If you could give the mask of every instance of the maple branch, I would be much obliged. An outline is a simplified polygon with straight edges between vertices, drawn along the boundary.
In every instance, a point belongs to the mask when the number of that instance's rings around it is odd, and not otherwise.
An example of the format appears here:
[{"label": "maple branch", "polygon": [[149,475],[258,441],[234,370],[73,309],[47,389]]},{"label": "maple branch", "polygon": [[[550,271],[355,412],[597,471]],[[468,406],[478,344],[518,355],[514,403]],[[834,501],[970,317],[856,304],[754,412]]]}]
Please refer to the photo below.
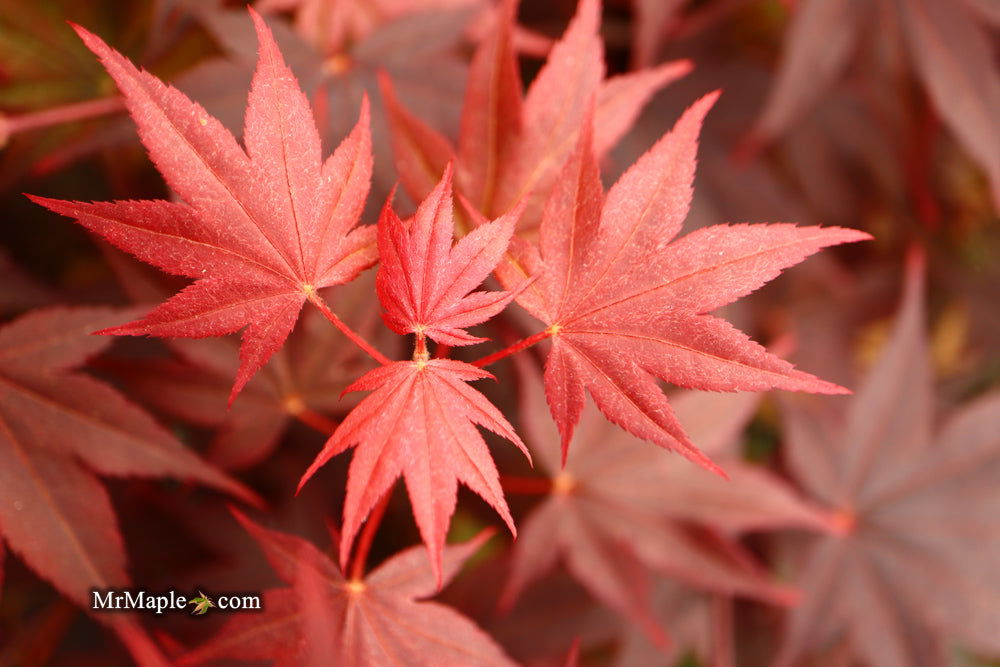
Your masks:
[{"label": "maple branch", "polygon": [[[125,110],[124,100],[120,97],[109,97],[85,101],[13,116],[7,116],[2,119],[2,125],[5,137],[28,130],[97,117]],[[2,144],[3,137],[0,137],[0,144]]]},{"label": "maple branch", "polygon": [[387,365],[393,363],[359,334],[353,330],[336,315],[317,292],[313,290],[308,295],[309,300],[315,305],[326,318],[352,341],[382,365]]},{"label": "maple branch", "polygon": [[472,362],[472,365],[481,368],[488,366],[504,358],[527,348],[553,335],[552,327],[525,338],[511,345],[504,349]]},{"label": "maple branch", "polygon": [[363,578],[365,566],[374,537],[385,513],[391,496],[391,488],[385,492],[382,498],[374,508],[368,518],[358,540],[354,557],[350,570],[350,580],[359,581]]}]

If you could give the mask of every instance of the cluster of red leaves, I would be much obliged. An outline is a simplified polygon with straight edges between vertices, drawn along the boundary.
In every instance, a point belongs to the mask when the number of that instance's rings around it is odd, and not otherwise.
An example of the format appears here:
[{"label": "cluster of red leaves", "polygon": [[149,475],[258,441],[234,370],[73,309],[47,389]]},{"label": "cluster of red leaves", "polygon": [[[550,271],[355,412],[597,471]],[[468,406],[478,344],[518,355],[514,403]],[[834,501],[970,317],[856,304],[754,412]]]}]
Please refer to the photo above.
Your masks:
[{"label": "cluster of red leaves", "polygon": [[[506,664],[554,657],[499,641],[462,614],[431,600],[491,535],[448,546],[461,483],[490,504],[516,538],[484,603],[516,616],[533,588],[562,585],[550,575],[559,563],[594,600],[617,614],[599,630],[578,623],[569,659],[612,640],[622,664],[646,664],[698,649],[722,665],[733,659],[731,625],[735,595],[793,609],[777,660],[781,665],[838,650],[880,666],[944,662],[952,641],[985,653],[1000,652],[996,619],[982,611],[999,607],[994,498],[987,491],[997,479],[996,395],[965,408],[932,438],[932,382],[922,314],[923,255],[912,253],[901,317],[883,355],[841,418],[831,399],[782,400],[789,480],[742,458],[733,443],[758,410],[759,396],[685,391],[850,393],[842,387],[797,369],[713,312],[746,296],[823,248],[873,238],[854,229],[786,224],[714,224],[680,235],[690,211],[701,129],[720,92],[701,96],[606,189],[600,170],[656,91],[692,70],[683,59],[607,78],[599,0],[581,0],[563,36],[552,43],[517,25],[518,2],[340,3],[276,1],[259,3],[262,11],[295,12],[297,27],[320,55],[301,66],[328,72],[311,102],[262,16],[249,9],[259,47],[240,142],[219,118],[79,26],[73,27],[118,87],[142,143],[174,196],[171,200],[71,201],[28,195],[135,257],[191,282],[136,320],[133,311],[93,308],[37,309],[0,329],[0,541],[76,604],[89,607],[89,590],[128,585],[125,550],[108,493],[95,476],[167,476],[207,485],[264,510],[260,495],[216,468],[241,469],[272,459],[292,416],[330,436],[309,467],[281,468],[282,503],[294,506],[293,487],[307,495],[336,456],[352,448],[340,521],[331,521],[336,563],[307,540],[264,528],[234,508],[210,521],[240,524],[259,544],[270,566],[287,587],[264,592],[264,613],[230,618],[215,638],[192,648],[128,615],[102,617],[141,664],[199,664],[220,659],[268,659],[280,664]],[[445,15],[448,40],[474,44],[461,107],[450,97],[457,129],[406,94],[414,64],[433,51],[415,37]],[[864,19],[820,1],[804,2],[789,38],[798,55],[786,63],[750,145],[774,137],[814,96],[800,80],[818,52],[805,40],[833,16],[860,29]],[[161,412],[218,432],[204,460],[113,387],[77,369],[111,344],[108,335],[166,337],[173,357],[95,363]],[[950,29],[980,35],[932,0],[901,10],[920,70],[937,105],[957,85],[921,41],[936,42],[928,12],[937,11]],[[424,549],[404,550],[365,576],[368,553],[401,476]],[[813,547],[774,541],[803,590],[777,582],[745,534],[794,528],[819,534]],[[647,65],[683,2],[637,3],[637,11],[662,29],[640,31],[634,62]],[[991,133],[981,126],[996,79],[992,69],[982,93],[948,118],[964,144]],[[524,464],[490,451],[483,430],[512,442],[544,476],[501,475]],[[108,256],[139,301],[166,297],[163,286],[136,288],[140,273],[109,248]],[[485,323],[512,344],[481,357],[458,360],[459,348],[487,342]],[[546,53],[545,63],[524,92],[518,52]],[[504,492],[520,488],[545,496],[530,512],[513,511]],[[483,369],[511,356],[516,363],[498,376],[512,401],[473,381],[498,378]],[[858,36],[847,31],[821,73],[830,80]],[[211,33],[223,34],[233,15],[214,7],[200,17]],[[998,146],[970,150],[994,182]],[[984,67],[978,40],[961,74]],[[374,296],[385,326],[405,343],[376,331]],[[968,556],[968,537],[979,529],[981,555]],[[213,338],[242,331],[240,349]],[[361,221],[386,196],[376,224]],[[417,55],[401,59],[396,33]],[[343,405],[332,396],[371,392]],[[398,178],[406,196],[384,190]],[[362,274],[377,264],[373,287]],[[386,354],[409,344],[413,354]]]}]

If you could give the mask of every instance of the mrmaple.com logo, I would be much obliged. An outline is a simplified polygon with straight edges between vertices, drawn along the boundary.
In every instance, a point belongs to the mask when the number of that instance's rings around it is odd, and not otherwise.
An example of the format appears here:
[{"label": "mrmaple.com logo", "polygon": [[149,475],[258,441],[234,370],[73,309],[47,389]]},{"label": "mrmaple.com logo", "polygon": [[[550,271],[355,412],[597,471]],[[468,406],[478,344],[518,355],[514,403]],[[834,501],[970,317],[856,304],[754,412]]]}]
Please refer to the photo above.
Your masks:
[{"label": "mrmaple.com logo", "polygon": [[261,610],[261,596],[257,594],[240,594],[218,595],[213,598],[199,590],[196,596],[188,598],[172,590],[157,594],[151,594],[144,590],[135,591],[124,589],[94,589],[92,593],[92,611],[150,611],[158,615],[168,611],[177,611],[191,608],[191,614],[203,615],[210,609],[214,608],[224,611],[248,611]]}]

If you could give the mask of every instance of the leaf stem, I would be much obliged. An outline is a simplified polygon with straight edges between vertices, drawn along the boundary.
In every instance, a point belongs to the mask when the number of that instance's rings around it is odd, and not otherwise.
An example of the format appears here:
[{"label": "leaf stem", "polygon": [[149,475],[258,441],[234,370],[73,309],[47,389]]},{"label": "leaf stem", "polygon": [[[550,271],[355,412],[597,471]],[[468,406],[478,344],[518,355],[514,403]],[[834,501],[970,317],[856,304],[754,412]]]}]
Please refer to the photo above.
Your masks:
[{"label": "leaf stem", "polygon": [[552,327],[549,328],[525,338],[511,345],[504,349],[472,362],[472,365],[481,368],[488,366],[506,357],[516,353],[552,336],[554,332]]},{"label": "leaf stem", "polygon": [[294,417],[304,424],[330,437],[337,429],[338,423],[322,414],[307,408],[294,413]]},{"label": "leaf stem", "polygon": [[425,335],[421,332],[416,332],[415,347],[412,360],[420,362],[426,362],[429,358],[429,353],[427,348]]},{"label": "leaf stem", "polygon": [[360,335],[354,331],[333,312],[319,294],[314,289],[308,293],[308,298],[320,311],[323,315],[352,341],[382,365],[387,365],[393,362],[386,357]]},{"label": "leaf stem", "polygon": [[388,506],[391,495],[391,488],[384,493],[382,498],[370,513],[357,543],[356,549],[350,572],[350,580],[361,581],[364,575],[365,565],[376,533]]},{"label": "leaf stem", "polygon": [[51,126],[58,124],[84,120],[125,110],[124,100],[120,97],[107,97],[80,102],[13,116],[8,116],[3,119],[6,133],[11,135],[28,130]]},{"label": "leaf stem", "polygon": [[546,477],[526,477],[520,476],[500,475],[500,483],[504,492],[517,495],[549,495],[553,490],[552,480]]},{"label": "leaf stem", "polygon": [[282,400],[282,406],[287,413],[297,419],[302,423],[328,436],[332,435],[338,427],[338,423],[324,415],[309,408],[298,393],[291,393]]}]

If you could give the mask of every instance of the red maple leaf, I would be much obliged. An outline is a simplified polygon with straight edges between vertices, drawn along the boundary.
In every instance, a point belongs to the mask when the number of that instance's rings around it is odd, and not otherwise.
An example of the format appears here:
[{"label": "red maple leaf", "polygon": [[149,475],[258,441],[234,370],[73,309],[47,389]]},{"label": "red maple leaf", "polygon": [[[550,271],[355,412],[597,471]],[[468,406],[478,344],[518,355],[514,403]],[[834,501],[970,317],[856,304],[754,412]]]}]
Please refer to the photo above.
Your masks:
[{"label": "red maple leaf", "polygon": [[374,227],[356,227],[370,183],[371,157],[367,104],[354,131],[325,162],[309,105],[261,18],[253,13],[260,45],[260,57],[248,103],[244,137],[246,152],[222,125],[184,95],[137,68],[86,29],[75,27],[87,46],[97,54],[118,85],[155,164],[184,203],[133,201],[101,203],[71,202],[32,197],[34,201],[71,218],[139,258],[169,272],[198,280],[140,320],[100,332],[109,334],[202,337],[231,333],[245,327],[239,368],[230,401],[284,342],[307,299],[318,301],[317,289],[347,282],[375,261]]},{"label": "red maple leaf", "polygon": [[[123,312],[104,308],[55,308],[31,313],[0,329],[0,533],[12,551],[77,605],[90,607],[92,589],[127,586],[126,555],[109,496],[95,473],[113,476],[171,476],[212,486],[252,502],[259,502],[255,494],[205,463],[109,385],[74,370],[88,358],[105,349],[112,340],[88,335],[95,327],[108,326],[122,319]],[[132,620],[105,619],[129,640],[142,641]]]},{"label": "red maple leaf", "polygon": [[470,345],[487,339],[469,335],[463,329],[485,321],[502,310],[515,297],[513,292],[469,292],[483,282],[506,252],[520,211],[516,210],[493,222],[483,224],[452,247],[454,228],[452,205],[452,175],[449,167],[438,185],[421,204],[409,229],[387,204],[379,223],[378,244],[381,264],[377,279],[379,298],[385,309],[383,318],[389,327],[400,334],[415,333],[420,341],[424,336],[449,345]]},{"label": "red maple leaf", "polygon": [[667,134],[619,179],[604,197],[589,129],[585,128],[548,201],[541,224],[538,249],[523,242],[513,247],[515,260],[497,268],[506,285],[536,273],[540,278],[517,298],[529,312],[549,327],[532,339],[553,338],[545,369],[546,396],[562,437],[564,456],[583,408],[586,389],[607,418],[637,436],[679,453],[709,468],[716,468],[687,438],[653,376],[679,386],[718,391],[781,389],[844,394],[844,389],[794,369],[724,321],[706,314],[752,291],[824,246],[871,238],[863,232],[839,228],[798,227],[791,224],[710,226],[674,241],[690,205],[698,135],[703,118],[719,94],[713,93],[696,102]]},{"label": "red maple leaf", "polygon": [[995,485],[1000,464],[1000,393],[994,391],[949,414],[939,429],[934,429],[933,378],[925,329],[922,261],[912,255],[902,305],[893,331],[881,356],[848,405],[831,406],[816,400],[785,401],[785,414],[790,468],[805,488],[841,515],[845,532],[820,539],[809,552],[799,576],[804,595],[801,605],[793,611],[777,665],[798,664],[805,657],[829,648],[831,642],[844,642],[857,659],[871,665],[949,664],[949,646],[953,641],[989,656],[1000,652],[1000,588],[996,585],[1000,563],[1000,496]]},{"label": "red maple leaf", "polygon": [[422,538],[427,546],[435,573],[440,577],[440,558],[450,517],[454,511],[458,480],[483,497],[504,518],[512,533],[516,532],[499,483],[496,468],[476,424],[509,439],[527,455],[527,450],[504,416],[484,396],[464,383],[493,376],[469,364],[453,360],[428,358],[425,337],[449,344],[464,345],[481,341],[463,330],[496,314],[514,297],[515,292],[469,292],[485,280],[506,250],[520,209],[476,229],[452,247],[454,227],[450,168],[432,193],[422,202],[408,227],[387,204],[379,221],[379,247],[382,259],[376,281],[386,323],[398,333],[416,333],[416,350],[412,361],[395,362],[368,372],[344,391],[373,391],[346,417],[301,480],[300,487],[332,457],[357,444],[358,448],[350,467],[340,554],[341,563],[346,563],[355,534],[365,517],[400,474],[404,477]]},{"label": "red maple leaf", "polygon": [[656,68],[604,79],[603,45],[599,35],[600,1],[584,0],[562,38],[553,46],[546,63],[524,94],[515,47],[517,0],[506,0],[501,4],[499,21],[493,33],[477,49],[469,74],[457,147],[400,106],[387,77],[382,80],[383,93],[392,122],[390,126],[400,178],[409,195],[418,201],[424,197],[452,158],[456,163],[457,190],[488,218],[500,215],[522,200],[526,202],[526,212],[518,225],[523,229],[536,228],[542,205],[577,137],[588,100],[597,98],[595,146],[601,157],[623,136],[655,91],[691,70],[688,61],[667,63]]},{"label": "red maple leaf", "polygon": [[419,549],[409,549],[388,560],[362,579],[347,579],[336,565],[306,540],[260,527],[239,513],[235,515],[259,544],[272,567],[291,588],[265,590],[263,612],[243,615],[230,620],[215,639],[180,659],[179,664],[190,665],[223,658],[251,660],[270,659],[286,665],[319,664],[379,665],[384,664],[449,665],[465,664],[513,665],[491,638],[465,617],[440,603],[423,600],[456,575],[465,561],[491,536],[488,531],[465,543],[447,547],[442,554],[442,572],[435,576],[426,566],[426,561]]}]

